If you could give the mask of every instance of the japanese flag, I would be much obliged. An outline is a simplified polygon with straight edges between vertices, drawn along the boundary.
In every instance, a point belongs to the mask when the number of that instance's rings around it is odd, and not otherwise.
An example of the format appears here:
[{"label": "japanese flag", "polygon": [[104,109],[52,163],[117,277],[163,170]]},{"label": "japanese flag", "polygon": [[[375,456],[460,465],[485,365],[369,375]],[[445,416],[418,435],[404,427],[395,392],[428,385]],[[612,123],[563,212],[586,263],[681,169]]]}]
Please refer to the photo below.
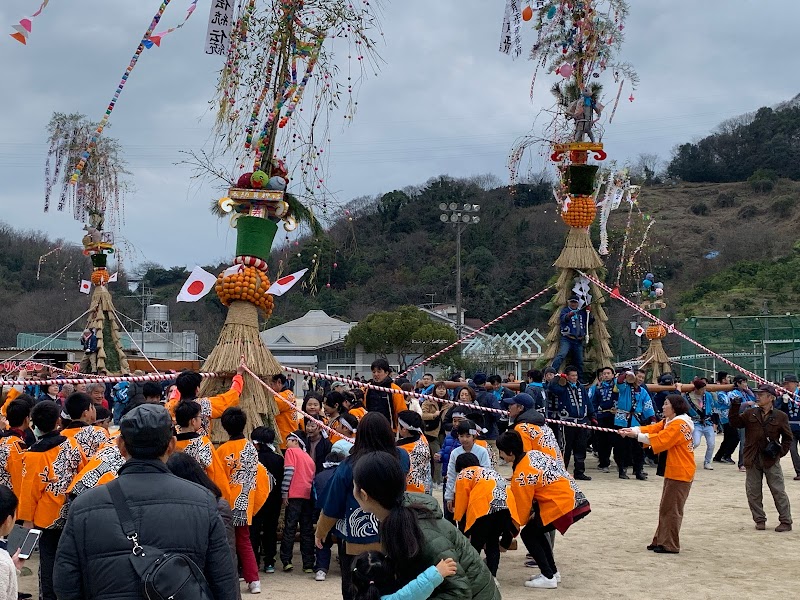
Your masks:
[{"label": "japanese flag", "polygon": [[282,277],[274,282],[267,291],[267,293],[277,296],[281,296],[292,288],[294,284],[301,279],[308,269],[304,269],[298,272]]},{"label": "japanese flag", "polygon": [[118,272],[116,272],[110,276],[108,281],[109,283],[118,281]]},{"label": "japanese flag", "polygon": [[87,280],[82,280],[80,286],[80,292],[85,294],[89,294],[91,289],[91,282]]},{"label": "japanese flag", "polygon": [[645,333],[645,329],[640,325],[636,327],[635,334],[639,337],[640,337]]},{"label": "japanese flag", "polygon": [[195,302],[207,295],[213,288],[216,282],[217,277],[196,265],[191,273],[189,278],[184,284],[180,292],[177,297],[177,302]]}]

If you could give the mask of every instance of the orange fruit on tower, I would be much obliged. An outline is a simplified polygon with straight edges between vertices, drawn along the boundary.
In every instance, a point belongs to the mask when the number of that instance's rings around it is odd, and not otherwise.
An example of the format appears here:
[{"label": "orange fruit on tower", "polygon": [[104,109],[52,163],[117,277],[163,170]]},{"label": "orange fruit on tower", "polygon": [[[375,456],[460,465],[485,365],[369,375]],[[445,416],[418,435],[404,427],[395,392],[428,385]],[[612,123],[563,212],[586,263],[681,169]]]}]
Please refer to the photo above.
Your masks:
[{"label": "orange fruit on tower", "polygon": [[596,215],[596,206],[591,196],[576,196],[571,198],[567,210],[561,213],[561,218],[568,226],[579,228],[590,227]]},{"label": "orange fruit on tower", "polygon": [[645,335],[648,340],[662,339],[666,337],[667,331],[665,327],[660,325],[651,325],[646,328]]},{"label": "orange fruit on tower", "polygon": [[224,272],[219,274],[215,286],[216,293],[223,305],[228,306],[235,300],[248,301],[262,310],[267,318],[271,315],[273,308],[272,296],[266,293],[271,284],[266,274],[255,267],[242,267],[242,271],[225,276]]}]

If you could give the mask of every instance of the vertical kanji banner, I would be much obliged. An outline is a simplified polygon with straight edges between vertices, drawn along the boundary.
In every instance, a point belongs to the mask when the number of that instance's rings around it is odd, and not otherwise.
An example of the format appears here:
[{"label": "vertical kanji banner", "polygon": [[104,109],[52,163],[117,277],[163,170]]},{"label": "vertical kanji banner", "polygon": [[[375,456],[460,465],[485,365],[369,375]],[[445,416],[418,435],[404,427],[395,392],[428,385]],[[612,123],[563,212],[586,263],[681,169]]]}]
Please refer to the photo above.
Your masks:
[{"label": "vertical kanji banner", "polygon": [[205,43],[205,54],[223,56],[227,54],[232,26],[233,18],[233,0],[212,0]]}]

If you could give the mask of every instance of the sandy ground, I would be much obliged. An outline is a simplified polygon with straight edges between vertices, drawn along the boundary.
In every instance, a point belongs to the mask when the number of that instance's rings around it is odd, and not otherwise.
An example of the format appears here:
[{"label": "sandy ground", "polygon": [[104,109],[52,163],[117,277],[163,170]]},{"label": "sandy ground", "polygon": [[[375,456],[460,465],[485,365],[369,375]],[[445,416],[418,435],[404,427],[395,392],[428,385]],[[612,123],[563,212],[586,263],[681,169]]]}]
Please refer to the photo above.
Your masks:
[{"label": "sandy ground", "polygon": [[[511,600],[540,596],[555,596],[565,599],[595,600],[604,598],[715,599],[770,597],[791,592],[797,585],[798,573],[795,567],[800,527],[793,532],[778,534],[772,530],[778,523],[775,508],[765,482],[765,508],[768,516],[767,531],[756,531],[746,503],[744,488],[745,475],[734,466],[714,463],[715,471],[704,471],[699,461],[696,478],[687,503],[681,538],[682,550],[679,555],[657,555],[646,550],[655,529],[662,482],[651,467],[649,481],[619,480],[616,473],[603,474],[596,470],[596,459],[589,457],[586,467],[594,480],[580,483],[592,506],[592,513],[556,540],[555,557],[563,578],[558,590],[534,590],[523,587],[522,582],[539,570],[524,567],[525,552],[522,548],[502,555],[498,577],[503,598]],[[338,600],[340,581],[335,559],[327,582],[318,582],[302,572],[261,574],[263,597],[274,598],[280,595],[300,592],[303,598]],[[794,473],[788,456],[782,460],[788,494],[795,509],[800,505],[800,481],[792,481]],[[28,561],[35,575],[20,578],[20,590],[36,594],[37,560]],[[695,455],[701,460],[704,444]],[[243,598],[251,596],[243,589]]]}]

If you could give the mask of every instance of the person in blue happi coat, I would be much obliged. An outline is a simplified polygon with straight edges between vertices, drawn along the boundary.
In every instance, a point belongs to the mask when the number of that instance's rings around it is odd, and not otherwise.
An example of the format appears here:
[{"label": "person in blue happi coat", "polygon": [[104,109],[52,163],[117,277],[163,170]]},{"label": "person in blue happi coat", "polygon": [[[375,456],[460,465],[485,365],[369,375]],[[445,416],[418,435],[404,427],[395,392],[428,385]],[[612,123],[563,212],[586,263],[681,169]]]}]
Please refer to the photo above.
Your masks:
[{"label": "person in blue happi coat", "polygon": [[[655,414],[650,396],[643,384],[644,378],[631,371],[627,371],[618,375],[615,387],[617,398],[614,426],[618,429],[643,426],[655,422]],[[626,468],[631,465],[637,480],[647,480],[647,475],[644,470],[644,451],[637,439],[628,437],[619,437],[614,449],[614,459],[617,464],[620,479],[629,479]]]}]

